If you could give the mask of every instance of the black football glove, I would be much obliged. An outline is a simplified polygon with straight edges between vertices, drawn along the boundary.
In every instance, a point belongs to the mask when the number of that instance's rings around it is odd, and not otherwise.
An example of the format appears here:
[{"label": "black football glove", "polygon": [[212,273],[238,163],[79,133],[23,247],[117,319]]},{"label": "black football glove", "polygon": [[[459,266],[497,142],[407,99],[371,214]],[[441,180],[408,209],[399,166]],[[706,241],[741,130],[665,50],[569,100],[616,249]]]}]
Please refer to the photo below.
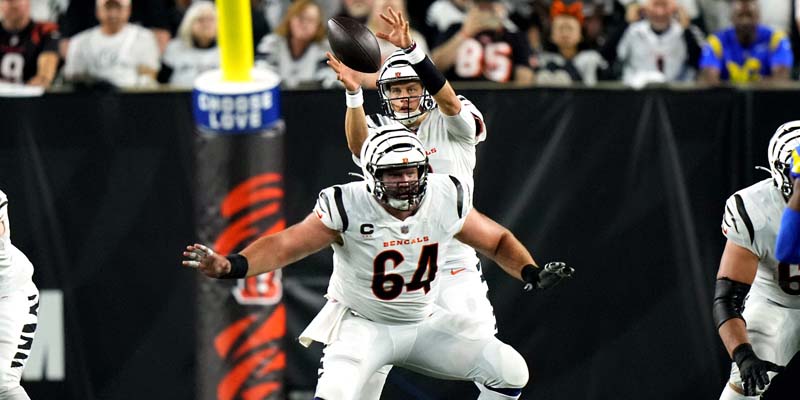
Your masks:
[{"label": "black football glove", "polygon": [[743,343],[735,348],[733,352],[733,360],[738,366],[743,386],[745,396],[756,396],[756,387],[760,390],[764,390],[769,383],[770,379],[767,373],[768,371],[777,372],[782,372],[785,368],[768,361],[759,359],[754,352],[750,343]]},{"label": "black football glove", "polygon": [[549,262],[542,268],[535,267],[531,265],[524,266],[521,272],[522,279],[526,282],[523,288],[526,291],[530,291],[535,288],[546,289],[555,286],[564,279],[571,278],[574,272],[573,268],[568,266],[562,262]]}]

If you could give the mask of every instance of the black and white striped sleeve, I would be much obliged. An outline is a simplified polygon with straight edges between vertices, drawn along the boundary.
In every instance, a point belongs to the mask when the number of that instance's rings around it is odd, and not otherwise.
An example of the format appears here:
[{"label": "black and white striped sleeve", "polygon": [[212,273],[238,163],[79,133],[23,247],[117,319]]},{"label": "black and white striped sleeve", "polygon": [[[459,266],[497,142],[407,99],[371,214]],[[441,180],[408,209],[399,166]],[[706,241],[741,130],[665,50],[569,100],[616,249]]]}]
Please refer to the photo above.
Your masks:
[{"label": "black and white striped sleeve", "polygon": [[459,220],[465,219],[472,207],[471,191],[468,185],[468,183],[450,174],[449,179],[452,183],[455,189],[455,195],[454,210]]},{"label": "black and white striped sleeve", "polygon": [[326,227],[343,233],[347,230],[349,223],[344,200],[343,189],[339,186],[334,186],[322,190],[319,195],[314,209],[314,213]]},{"label": "black and white striped sleeve", "polygon": [[752,214],[745,202],[741,194],[737,193],[732,196],[726,201],[724,213],[721,226],[723,235],[729,240],[736,244],[749,250],[755,254],[758,254],[755,241],[756,231],[751,214]]}]

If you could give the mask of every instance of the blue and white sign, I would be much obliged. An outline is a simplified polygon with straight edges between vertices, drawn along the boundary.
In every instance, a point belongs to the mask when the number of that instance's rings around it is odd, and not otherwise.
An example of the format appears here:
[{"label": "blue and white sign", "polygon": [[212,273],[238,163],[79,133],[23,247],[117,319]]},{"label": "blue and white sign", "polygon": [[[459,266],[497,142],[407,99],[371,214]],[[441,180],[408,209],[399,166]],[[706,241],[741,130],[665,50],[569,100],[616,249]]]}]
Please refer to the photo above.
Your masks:
[{"label": "blue and white sign", "polygon": [[253,69],[252,74],[253,82],[223,82],[221,71],[217,70],[204,73],[196,79],[193,94],[193,110],[195,122],[198,126],[217,133],[227,134],[253,133],[270,127],[280,119],[280,102],[279,77],[270,71]]}]

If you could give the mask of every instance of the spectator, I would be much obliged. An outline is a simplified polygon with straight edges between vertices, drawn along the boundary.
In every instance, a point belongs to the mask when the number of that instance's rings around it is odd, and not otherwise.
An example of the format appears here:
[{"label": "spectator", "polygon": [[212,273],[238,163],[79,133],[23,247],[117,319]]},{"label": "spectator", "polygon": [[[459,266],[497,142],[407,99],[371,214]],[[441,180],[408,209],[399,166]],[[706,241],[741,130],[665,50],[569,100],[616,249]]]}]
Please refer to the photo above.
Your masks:
[{"label": "spectator", "polygon": [[[150,29],[154,34],[158,42],[161,53],[171,38],[170,27],[170,9],[175,7],[174,2],[177,0],[126,0],[130,4],[129,21]],[[66,39],[62,39],[61,54],[65,58],[68,51],[68,39],[77,34],[98,24],[96,8],[97,8],[97,0],[68,0],[69,4],[61,24],[61,32]]]},{"label": "spectator", "polygon": [[[625,7],[621,0],[584,0],[583,5],[584,24],[583,22],[584,43],[587,47],[600,51],[604,58],[608,60],[615,56],[616,46],[624,31],[628,24],[625,18]],[[605,52],[611,53],[607,56]]]},{"label": "spectator", "polygon": [[433,33],[433,37],[429,37],[432,43],[447,32],[450,27],[462,23],[466,15],[466,10],[470,0],[435,0],[428,9],[426,15],[426,23]]},{"label": "spectator", "polygon": [[162,58],[162,64],[158,76],[159,83],[168,83],[175,86],[191,87],[196,77],[203,72],[218,68],[220,64],[219,51],[217,44],[217,19],[214,3],[207,1],[199,1],[192,4],[188,9],[177,31],[177,37],[170,42]]},{"label": "spectator", "polygon": [[59,35],[57,26],[52,23],[42,23],[34,22],[30,16],[30,5],[29,0],[0,0],[0,12],[3,16],[0,26],[0,80],[17,83],[24,83],[37,86],[49,87],[55,76],[59,61],[58,52],[58,41]]},{"label": "spectator", "polygon": [[341,16],[349,17],[358,20],[361,24],[366,24],[367,20],[372,12],[374,3],[374,0],[342,0],[342,4],[343,8],[339,14]]},{"label": "spectator", "polygon": [[442,36],[437,47],[433,49],[432,60],[445,74],[449,81],[468,80],[481,80],[499,82],[513,82],[523,84],[532,84],[534,75],[529,63],[531,54],[530,47],[524,34],[508,19],[505,7],[502,3],[490,0],[479,0],[471,4],[462,23],[452,25]]},{"label": "spectator", "polygon": [[581,31],[583,22],[582,3],[576,2],[567,7],[561,0],[554,0],[551,7],[551,38],[552,44],[548,45],[550,51],[543,52],[538,58],[536,79],[537,83],[558,83],[567,84],[573,82],[580,82],[590,85],[596,84],[599,70],[607,68],[607,64],[596,50],[584,50],[580,48],[582,37]]},{"label": "spectator", "polygon": [[544,45],[546,41],[545,33],[550,31],[550,11],[544,0],[523,0],[514,4],[514,8],[510,17],[516,26],[526,34],[531,49],[534,54],[540,53],[544,51]]},{"label": "spectator", "polygon": [[286,14],[274,33],[267,35],[262,39],[257,48],[258,65],[271,69],[282,78],[284,87],[292,88],[311,83],[327,87],[337,85],[335,73],[327,67],[326,51],[328,51],[325,28],[320,7],[312,0],[297,0],[289,6]]},{"label": "spectator", "polygon": [[761,17],[761,23],[776,31],[791,32],[792,26],[792,0],[758,0],[758,4]]},{"label": "spectator", "polygon": [[689,26],[690,22],[687,13],[673,0],[647,0],[643,8],[646,19],[629,25],[617,46],[617,60],[622,67],[622,79],[627,84],[638,86],[650,82],[669,82],[693,80],[696,74],[695,66],[699,60],[700,48],[698,41]]},{"label": "spectator", "polygon": [[753,82],[762,80],[779,81],[788,81],[793,61],[792,49],[788,39],[784,33],[759,24],[759,10],[756,0],[733,0],[731,10],[732,27],[710,35],[707,43],[703,48],[700,62],[701,78],[703,82],[714,84],[724,81],[735,83]]},{"label": "spectator", "polygon": [[67,0],[31,0],[30,9],[31,18],[39,22],[50,22],[57,23],[66,11],[69,1]]},{"label": "spectator", "polygon": [[131,8],[130,0],[98,0],[96,10],[100,25],[82,32],[74,36],[70,44],[64,68],[66,79],[74,81],[105,81],[119,87],[149,86],[154,84],[159,65],[159,51],[155,36],[151,31],[128,22]]},{"label": "spectator", "polygon": [[730,7],[730,3],[727,1],[713,0],[698,0],[698,4],[702,17],[703,25],[705,33],[715,32],[723,29],[726,27],[731,25],[730,16],[731,12]]}]

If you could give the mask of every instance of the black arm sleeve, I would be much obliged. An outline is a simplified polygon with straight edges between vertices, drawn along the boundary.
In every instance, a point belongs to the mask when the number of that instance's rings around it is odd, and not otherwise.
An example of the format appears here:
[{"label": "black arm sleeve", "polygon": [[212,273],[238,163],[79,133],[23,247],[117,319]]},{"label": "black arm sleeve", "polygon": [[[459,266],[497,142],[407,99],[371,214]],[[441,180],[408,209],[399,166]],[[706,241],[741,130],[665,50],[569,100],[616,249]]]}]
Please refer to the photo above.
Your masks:
[{"label": "black arm sleeve", "polygon": [[744,300],[752,285],[750,285],[724,278],[716,280],[713,314],[715,322],[718,329],[724,323],[730,319],[737,318],[745,320],[741,314],[744,309]]}]

